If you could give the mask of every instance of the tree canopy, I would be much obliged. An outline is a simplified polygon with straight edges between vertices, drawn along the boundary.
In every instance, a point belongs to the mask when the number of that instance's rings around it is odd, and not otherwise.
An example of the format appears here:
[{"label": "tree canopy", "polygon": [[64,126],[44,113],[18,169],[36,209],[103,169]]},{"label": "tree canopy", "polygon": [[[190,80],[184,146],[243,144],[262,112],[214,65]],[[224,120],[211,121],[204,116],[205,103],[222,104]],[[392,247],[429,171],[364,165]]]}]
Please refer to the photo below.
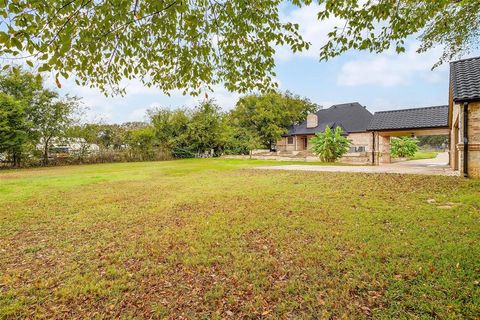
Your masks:
[{"label": "tree canopy", "polygon": [[0,93],[0,153],[8,153],[12,158],[12,164],[17,167],[20,163],[21,155],[24,150],[26,142],[28,144],[28,132],[30,125],[26,115],[24,105],[13,98],[13,97],[3,93]]},{"label": "tree canopy", "polygon": [[317,111],[318,106],[307,99],[287,92],[285,94],[276,92],[272,92],[264,95],[250,95],[240,98],[232,112],[233,124],[237,126],[248,130],[255,133],[259,138],[263,146],[271,148],[273,144],[281,137],[281,135],[286,133],[291,125],[305,120],[308,113]]},{"label": "tree canopy", "polygon": [[177,89],[196,94],[204,86],[222,82],[228,89],[242,91],[252,88],[266,89],[272,86],[274,55],[273,45],[287,45],[294,51],[309,47],[298,34],[298,25],[280,21],[279,12],[280,0],[254,1],[235,0],[223,1],[211,0],[189,1],[167,0],[115,0],[111,1],[75,0],[17,0],[19,1],[0,1],[0,14],[3,18],[4,31],[0,31],[0,55],[36,57],[41,63],[39,71],[53,71],[65,77],[74,72],[79,83],[93,85],[105,90],[114,89],[123,78],[140,78],[146,86],[155,85],[166,92]]},{"label": "tree canopy", "polygon": [[[156,86],[167,93],[175,89],[194,94],[221,82],[228,90],[244,92],[254,89],[265,90],[275,87],[274,56],[276,46],[285,46],[294,51],[307,50],[310,46],[299,34],[299,25],[285,20],[280,13],[281,0],[246,1],[242,0],[201,0],[195,1],[157,0],[0,0],[0,56],[8,61],[27,59],[26,63],[41,70],[55,73],[57,85],[61,85],[59,78],[73,74],[79,84],[97,87],[108,93],[117,92],[122,79],[138,78],[147,86]],[[319,22],[336,16],[342,22],[329,33],[329,39],[320,50],[319,57],[324,60],[334,57],[350,49],[367,50],[380,53],[393,47],[398,52],[403,52],[406,37],[418,35],[421,42],[420,51],[425,51],[439,45],[445,49],[439,62],[446,61],[478,47],[480,2],[476,0],[453,1],[449,0],[425,1],[409,0],[318,0],[321,9],[318,13]],[[313,0],[288,0],[289,3],[299,7],[312,4]]]},{"label": "tree canopy", "polygon": [[380,53],[393,47],[398,53],[405,52],[405,40],[410,36],[417,36],[421,44],[417,52],[424,52],[437,46],[442,46],[444,50],[436,66],[478,48],[480,33],[480,2],[476,0],[453,1],[449,0],[369,0],[365,1],[347,0],[342,1],[334,0],[322,0],[318,2],[325,4],[325,9],[318,13],[319,20],[324,20],[334,16],[341,19],[345,24],[335,27],[329,34],[329,41],[321,48],[320,57],[325,60],[337,56],[350,49],[365,50]]}]

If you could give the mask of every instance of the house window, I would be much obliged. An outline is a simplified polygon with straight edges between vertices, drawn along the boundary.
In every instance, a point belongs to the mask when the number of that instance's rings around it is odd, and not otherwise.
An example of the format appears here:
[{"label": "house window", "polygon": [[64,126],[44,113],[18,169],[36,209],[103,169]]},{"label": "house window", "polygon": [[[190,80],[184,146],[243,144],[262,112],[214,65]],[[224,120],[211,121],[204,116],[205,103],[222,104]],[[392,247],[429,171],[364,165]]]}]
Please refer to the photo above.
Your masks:
[{"label": "house window", "polygon": [[293,142],[293,137],[288,137],[287,140],[288,145],[289,144],[293,144],[294,140]]}]

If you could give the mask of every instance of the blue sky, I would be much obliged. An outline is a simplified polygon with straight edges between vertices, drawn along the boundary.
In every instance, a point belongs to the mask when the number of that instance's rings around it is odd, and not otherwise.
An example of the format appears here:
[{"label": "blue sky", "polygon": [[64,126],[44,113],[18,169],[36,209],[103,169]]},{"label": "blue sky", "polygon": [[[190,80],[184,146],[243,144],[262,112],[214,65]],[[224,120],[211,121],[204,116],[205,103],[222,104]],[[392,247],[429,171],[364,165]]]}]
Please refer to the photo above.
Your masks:
[{"label": "blue sky", "polygon": [[[414,38],[408,40],[406,53],[399,55],[393,52],[374,54],[363,52],[350,52],[327,62],[319,62],[318,56],[319,48],[327,40],[326,33],[340,21],[333,19],[322,22],[316,21],[316,14],[320,8],[313,6],[300,8],[284,7],[282,13],[285,19],[300,23],[302,36],[313,45],[310,51],[294,54],[283,48],[277,48],[276,63],[276,72],[281,91],[288,90],[305,97],[326,108],[333,104],[357,101],[366,106],[372,112],[389,109],[397,109],[448,104],[448,64],[431,71],[430,69],[441,54],[441,49],[435,49],[423,54],[415,53],[418,43]],[[100,121],[108,123],[145,120],[145,110],[157,106],[175,108],[183,106],[194,106],[201,98],[185,96],[174,92],[169,97],[156,88],[145,88],[137,80],[126,83],[127,95],[122,97],[107,98],[96,89],[76,86],[72,81],[67,81],[61,90],[64,94],[69,93],[82,97],[85,105],[89,109],[86,116],[87,121]],[[208,97],[216,99],[218,104],[225,110],[231,109],[239,97],[237,93],[228,92],[218,85]]]}]

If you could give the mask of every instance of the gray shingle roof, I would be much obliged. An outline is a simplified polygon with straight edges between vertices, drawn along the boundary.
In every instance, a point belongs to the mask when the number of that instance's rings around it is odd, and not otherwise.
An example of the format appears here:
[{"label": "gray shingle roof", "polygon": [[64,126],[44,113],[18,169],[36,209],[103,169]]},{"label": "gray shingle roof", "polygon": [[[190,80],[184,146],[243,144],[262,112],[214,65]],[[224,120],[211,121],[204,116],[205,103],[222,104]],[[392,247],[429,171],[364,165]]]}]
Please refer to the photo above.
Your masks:
[{"label": "gray shingle roof", "polygon": [[450,80],[452,87],[453,100],[457,102],[460,101],[465,101],[480,100],[480,57],[478,57],[451,62],[450,67]]},{"label": "gray shingle roof", "polygon": [[316,113],[318,117],[318,123],[317,127],[311,128],[307,128],[307,123],[305,121],[297,125],[292,126],[286,135],[310,134],[314,134],[317,132],[323,132],[327,126],[334,128],[338,126],[342,127],[344,133],[365,132],[372,119],[373,115],[363,106],[356,102],[349,103],[334,105],[327,109],[320,110]]},{"label": "gray shingle roof", "polygon": [[412,129],[427,128],[448,127],[448,114],[449,110],[448,106],[436,106],[432,107],[396,110],[388,111],[376,112],[368,128],[368,130],[374,131],[379,130]]}]

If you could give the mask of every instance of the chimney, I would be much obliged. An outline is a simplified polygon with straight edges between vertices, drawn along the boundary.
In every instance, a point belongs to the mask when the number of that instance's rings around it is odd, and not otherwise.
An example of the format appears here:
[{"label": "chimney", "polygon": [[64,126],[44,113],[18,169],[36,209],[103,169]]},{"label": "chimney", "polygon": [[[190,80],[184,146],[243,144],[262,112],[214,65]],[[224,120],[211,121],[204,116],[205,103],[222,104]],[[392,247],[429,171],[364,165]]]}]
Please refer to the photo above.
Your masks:
[{"label": "chimney", "polygon": [[314,128],[318,126],[318,118],[317,114],[313,113],[307,115],[307,128]]}]

